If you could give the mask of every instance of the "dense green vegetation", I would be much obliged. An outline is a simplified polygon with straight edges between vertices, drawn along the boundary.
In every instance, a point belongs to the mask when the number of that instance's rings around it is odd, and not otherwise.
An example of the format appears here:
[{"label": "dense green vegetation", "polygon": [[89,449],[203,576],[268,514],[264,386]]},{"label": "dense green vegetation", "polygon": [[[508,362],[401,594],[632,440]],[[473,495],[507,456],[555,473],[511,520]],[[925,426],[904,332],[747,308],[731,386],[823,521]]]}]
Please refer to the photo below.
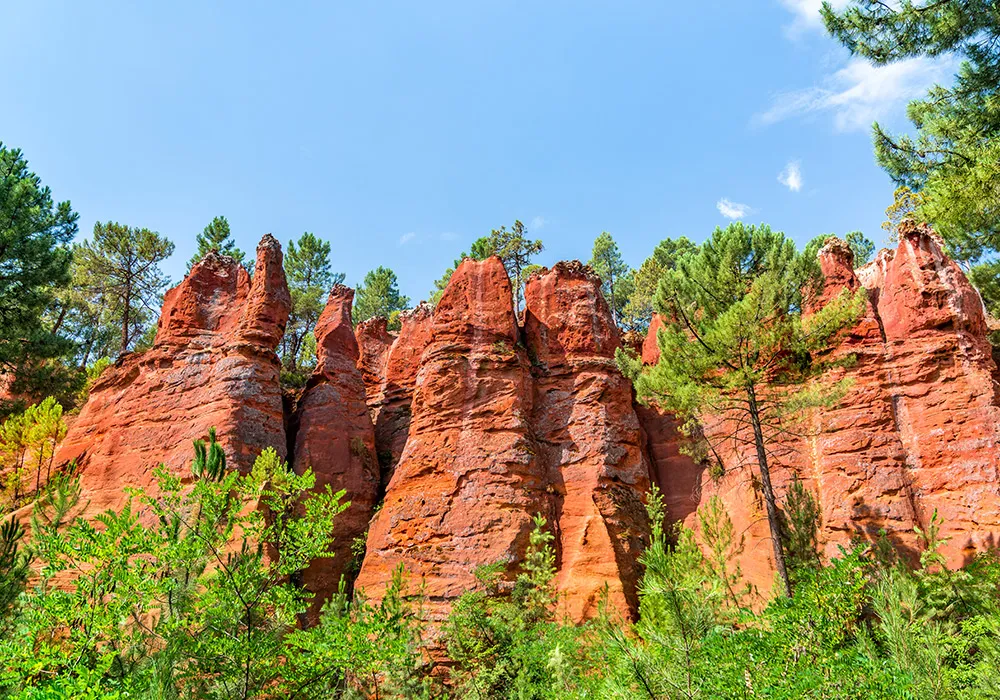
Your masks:
[{"label": "dense green vegetation", "polygon": [[[710,499],[699,512],[699,533],[671,524],[655,489],[647,497],[652,536],[641,559],[646,571],[640,586],[640,619],[631,624],[607,609],[596,619],[577,627],[559,619],[552,535],[539,515],[523,561],[484,567],[476,572],[481,588],[462,597],[437,632],[420,621],[421,592],[400,569],[380,602],[336,593],[313,624],[303,624],[311,595],[294,582],[310,560],[327,556],[344,494],[315,490],[312,472],[295,475],[273,450],[263,452],[247,475],[230,470],[212,432],[206,441],[196,441],[190,478],[158,470],[155,491],[131,490],[126,506],[89,521],[76,517],[83,506],[72,471],[55,476],[39,494],[27,543],[23,529],[9,521],[0,532],[0,696],[27,698],[589,698],[1000,698],[996,672],[1000,640],[1000,558],[984,553],[962,570],[949,570],[938,553],[940,521],[935,516],[920,537],[924,548],[916,569],[899,560],[887,539],[857,544],[824,565],[815,551],[815,514],[808,492],[799,486],[781,503],[786,522],[798,523],[797,555],[787,557],[795,585],[792,595],[769,597],[739,583],[741,543],[719,499]],[[444,652],[452,662],[434,673],[432,661]]]}]

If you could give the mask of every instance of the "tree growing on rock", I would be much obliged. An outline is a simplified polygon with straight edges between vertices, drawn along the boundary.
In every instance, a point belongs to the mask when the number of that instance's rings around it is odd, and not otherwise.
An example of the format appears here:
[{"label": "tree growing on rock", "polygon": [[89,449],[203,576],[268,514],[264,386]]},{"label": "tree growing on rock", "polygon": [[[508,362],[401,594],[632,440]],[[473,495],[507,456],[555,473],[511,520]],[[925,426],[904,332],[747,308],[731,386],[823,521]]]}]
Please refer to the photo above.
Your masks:
[{"label": "tree growing on rock", "polygon": [[173,253],[175,245],[165,237],[148,229],[132,227],[114,222],[98,223],[94,226],[92,240],[83,242],[76,250],[87,292],[105,297],[120,331],[118,353],[124,355],[143,334],[158,314],[163,289],[169,281],[158,265]]},{"label": "tree growing on rock", "polygon": [[617,244],[610,233],[602,232],[594,242],[591,258],[588,264],[602,281],[602,290],[607,300],[615,322],[620,324],[623,310],[626,304],[632,284],[631,269],[625,261]]},{"label": "tree growing on rock", "polygon": [[283,262],[292,302],[292,306],[281,348],[282,361],[287,371],[297,371],[302,368],[304,351],[307,337],[311,334],[324,307],[326,295],[333,285],[343,283],[345,274],[332,272],[330,258],[331,244],[306,231],[297,241],[289,241]]},{"label": "tree growing on rock", "polygon": [[230,256],[242,264],[244,260],[244,252],[238,248],[232,238],[229,223],[225,216],[216,216],[203,230],[196,238],[197,248],[195,253],[187,265],[188,270],[201,260],[210,252],[214,251],[220,254]]},{"label": "tree growing on rock", "polygon": [[367,273],[363,281],[357,288],[352,310],[353,321],[355,325],[365,320],[378,316],[387,317],[391,331],[400,329],[399,313],[409,308],[410,299],[399,292],[397,277],[391,269],[380,266]]},{"label": "tree growing on rock", "polygon": [[864,307],[863,289],[856,294],[844,293],[813,314],[803,314],[803,296],[818,285],[816,259],[796,252],[793,242],[766,226],[748,226],[738,222],[716,230],[695,254],[678,258],[676,268],[663,274],[654,305],[666,322],[658,337],[661,355],[658,364],[643,370],[640,360],[619,350],[619,363],[625,373],[634,378],[638,395],[686,419],[689,432],[710,417],[722,417],[724,434],[712,437],[714,441],[732,440],[735,445],[750,445],[754,448],[771,536],[775,565],[787,595],[791,588],[784,551],[779,511],[771,477],[768,444],[791,431],[796,415],[811,406],[828,405],[839,399],[846,387],[842,385],[822,389],[807,381],[826,366],[814,354],[828,346],[835,335],[855,321]]},{"label": "tree growing on rock", "polygon": [[527,277],[526,270],[531,263],[532,258],[542,251],[544,247],[541,240],[532,240],[527,237],[527,232],[522,222],[516,219],[510,230],[503,226],[494,230],[487,236],[479,239],[473,244],[471,257],[481,261],[493,255],[500,258],[511,280],[514,296],[515,310],[520,310],[523,297],[523,288]]},{"label": "tree growing on rock", "polygon": [[674,268],[679,257],[695,252],[698,247],[684,236],[677,239],[666,238],[658,244],[653,252],[634,273],[622,313],[622,325],[627,329],[643,332],[648,328],[653,312],[653,302],[660,279],[666,271]]}]

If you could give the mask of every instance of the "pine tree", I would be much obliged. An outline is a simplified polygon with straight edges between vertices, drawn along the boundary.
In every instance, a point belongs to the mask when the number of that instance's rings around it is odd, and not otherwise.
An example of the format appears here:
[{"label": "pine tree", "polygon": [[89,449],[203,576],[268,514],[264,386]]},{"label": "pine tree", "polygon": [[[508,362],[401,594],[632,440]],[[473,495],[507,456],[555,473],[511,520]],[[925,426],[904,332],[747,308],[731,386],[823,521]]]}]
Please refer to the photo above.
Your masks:
[{"label": "pine tree", "polygon": [[284,257],[284,267],[292,301],[292,307],[282,345],[283,364],[287,370],[295,372],[302,367],[303,345],[307,336],[312,333],[325,304],[325,296],[333,285],[344,282],[344,273],[332,273],[330,259],[331,247],[329,242],[323,241],[311,233],[305,231],[297,242],[290,240]]},{"label": "pine tree", "polygon": [[853,231],[846,234],[845,239],[852,251],[854,256],[854,267],[857,268],[863,266],[871,260],[875,250],[875,244],[870,240],[860,231]]},{"label": "pine tree", "polygon": [[629,285],[628,277],[630,270],[611,234],[603,231],[595,240],[592,251],[592,256],[588,264],[602,280],[602,290],[607,300],[615,322],[620,323],[623,309],[627,301],[629,290],[623,288]]},{"label": "pine tree", "polygon": [[664,274],[654,305],[667,324],[658,335],[661,357],[658,364],[644,371],[639,360],[619,351],[619,362],[624,372],[635,378],[637,393],[644,401],[652,401],[688,420],[689,428],[711,416],[724,416],[731,432],[719,437],[753,445],[771,534],[775,564],[787,595],[791,587],[784,554],[777,501],[771,480],[767,444],[789,430],[789,422],[807,405],[826,405],[838,399],[842,390],[806,388],[803,382],[823,368],[813,353],[827,346],[833,336],[854,321],[863,307],[863,289],[853,296],[846,293],[812,315],[803,315],[803,293],[816,284],[815,258],[798,254],[792,242],[765,225],[758,227],[736,223],[715,232],[696,254],[679,258],[675,269]]},{"label": "pine tree", "polygon": [[388,318],[390,329],[396,330],[401,326],[398,317],[398,312],[409,308],[410,299],[399,293],[397,276],[391,269],[380,266],[374,270],[367,273],[361,285],[357,287],[355,300],[352,313],[354,323],[356,324],[373,317],[380,316]]},{"label": "pine tree", "polygon": [[[855,0],[838,13],[827,1],[821,10],[828,30],[853,53],[869,59],[876,66],[914,57],[953,54],[964,58],[953,86],[932,86],[925,99],[911,102],[907,113],[915,129],[915,136],[890,134],[877,123],[873,127],[876,160],[897,184],[919,195],[915,217],[932,224],[945,240],[950,255],[961,262],[986,265],[974,278],[983,282],[995,271],[990,264],[1000,250],[1000,52],[1000,17],[995,0],[902,0],[894,4],[875,0]],[[1000,304],[1000,299],[987,299],[987,304]]]},{"label": "pine tree", "polygon": [[158,265],[173,253],[174,245],[162,235],[144,228],[134,228],[114,222],[98,223],[94,226],[93,241],[86,241],[77,248],[77,256],[88,293],[102,296],[107,302],[120,330],[119,354],[126,353],[156,317],[161,303],[161,292],[168,282]]},{"label": "pine tree", "polygon": [[225,216],[216,216],[196,238],[197,248],[195,254],[188,263],[187,268],[189,270],[206,255],[210,252],[214,251],[220,254],[230,256],[242,264],[244,260],[244,253],[235,244],[231,236],[230,226]]},{"label": "pine tree", "polygon": [[478,260],[483,260],[493,255],[500,258],[510,278],[513,289],[515,310],[520,311],[523,295],[523,288],[527,277],[526,269],[531,263],[531,259],[544,249],[541,240],[531,240],[526,237],[527,232],[522,222],[516,219],[510,230],[503,226],[493,230],[488,236],[478,239],[472,246],[472,257]]},{"label": "pine tree", "polygon": [[76,233],[78,216],[72,209],[69,202],[54,203],[50,191],[36,174],[30,171],[21,151],[8,148],[0,141],[0,372],[16,375],[25,362],[59,357],[71,350],[71,345],[43,323],[43,314],[58,289],[68,284],[71,256],[69,244]]},{"label": "pine tree", "polygon": [[631,284],[623,311],[623,324],[627,329],[643,332],[648,328],[653,312],[653,302],[660,279],[666,271],[674,268],[678,259],[697,250],[697,246],[684,236],[677,239],[666,238],[656,246],[652,255],[646,259],[632,277]]}]

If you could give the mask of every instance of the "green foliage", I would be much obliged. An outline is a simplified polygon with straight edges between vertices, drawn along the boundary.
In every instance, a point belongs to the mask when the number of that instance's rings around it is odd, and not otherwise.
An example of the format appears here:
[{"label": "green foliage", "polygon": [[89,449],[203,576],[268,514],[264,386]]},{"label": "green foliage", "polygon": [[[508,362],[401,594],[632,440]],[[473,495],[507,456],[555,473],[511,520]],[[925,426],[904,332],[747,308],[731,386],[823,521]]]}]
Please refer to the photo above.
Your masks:
[{"label": "green foliage", "polygon": [[819,505],[814,495],[805,486],[796,473],[788,487],[781,513],[782,542],[791,574],[794,577],[804,569],[817,567],[820,563],[818,551],[818,537],[821,517]]},{"label": "green foliage", "polygon": [[620,323],[633,283],[631,277],[631,269],[624,260],[616,243],[610,233],[602,232],[594,242],[591,259],[588,264],[602,281],[602,290],[611,310],[615,322]]},{"label": "green foliage", "polygon": [[661,278],[666,271],[674,269],[679,258],[697,252],[697,246],[684,236],[677,239],[665,239],[658,244],[651,255],[630,277],[626,300],[622,313],[621,325],[626,329],[644,332],[648,328],[653,312],[653,301]]},{"label": "green foliage", "polygon": [[283,263],[291,297],[292,307],[281,346],[282,365],[285,371],[292,374],[308,374],[315,362],[314,345],[311,359],[307,339],[311,336],[326,302],[326,296],[333,285],[343,284],[345,274],[332,272],[330,260],[331,245],[306,231],[297,241],[289,241]]},{"label": "green foliage", "polygon": [[[54,203],[50,191],[30,169],[20,150],[7,147],[0,141],[0,372],[20,375],[25,364],[36,365],[45,360],[59,357],[70,350],[70,344],[43,322],[43,314],[58,290],[69,282],[70,251],[69,243],[77,232],[78,215],[72,210],[69,202]],[[22,377],[20,390],[34,394],[39,387],[44,387],[45,377]]]},{"label": "green foliage", "polygon": [[[52,397],[48,397],[39,403],[30,406],[22,412],[8,417],[0,427],[0,462],[6,470],[3,486],[5,510],[11,511],[25,504],[29,498],[37,498],[42,488],[43,477],[46,484],[51,477],[56,445],[65,437],[67,429],[63,416],[63,407]],[[31,488],[31,474],[34,470],[34,489]]]},{"label": "green foliage", "polygon": [[216,216],[203,230],[196,238],[197,249],[195,253],[187,265],[188,270],[203,259],[210,252],[214,252],[231,257],[241,263],[245,260],[243,251],[237,248],[231,236],[229,221],[223,216]]},{"label": "green foliage", "polygon": [[98,223],[94,227],[92,240],[83,242],[76,248],[75,257],[80,267],[78,275],[83,290],[93,298],[100,299],[109,314],[117,323],[120,338],[117,350],[120,355],[128,352],[158,316],[162,292],[168,281],[159,268],[159,264],[173,253],[174,245],[163,236],[148,229],[131,227],[114,222]]},{"label": "green foliage", "polygon": [[871,261],[875,251],[875,244],[870,240],[860,231],[851,231],[845,236],[845,240],[850,247],[854,255],[854,268],[862,266]]},{"label": "green foliage", "polygon": [[521,571],[510,588],[505,579],[505,566],[501,563],[482,567],[475,573],[481,589],[466,593],[456,602],[445,626],[448,655],[454,662],[452,678],[457,698],[564,698],[587,697],[591,680],[585,675],[592,658],[588,643],[592,631],[590,626],[575,627],[555,622],[556,595],[554,590],[555,556],[551,544],[554,536],[545,529],[546,520],[537,514]]},{"label": "green foliage", "polygon": [[531,259],[544,249],[542,241],[527,238],[527,231],[521,221],[516,220],[509,231],[504,225],[497,229],[493,229],[489,235],[478,239],[473,243],[470,257],[477,260],[483,260],[494,255],[500,258],[509,277],[513,288],[515,310],[520,310],[523,297],[523,288],[528,276]]},{"label": "green foliage", "polygon": [[396,274],[390,269],[380,266],[374,270],[367,273],[361,285],[357,287],[352,313],[354,325],[371,318],[381,316],[390,321],[389,326],[390,330],[398,330],[401,325],[397,314],[393,317],[394,312],[398,312],[409,308],[410,301],[408,297],[400,294]]},{"label": "green foliage", "polygon": [[758,227],[736,223],[715,231],[696,253],[678,257],[675,268],[664,272],[655,301],[656,309],[667,322],[657,336],[661,355],[658,365],[643,369],[636,359],[619,350],[619,363],[624,373],[634,378],[638,396],[682,417],[690,434],[699,434],[695,427],[708,415],[730,417],[731,431],[716,438],[754,446],[764,500],[772,533],[775,562],[787,590],[790,586],[784,564],[778,510],[767,463],[767,445],[777,437],[792,433],[808,407],[834,403],[847,390],[845,385],[828,388],[806,382],[826,367],[816,356],[840,332],[855,321],[865,306],[864,292],[842,294],[811,315],[802,314],[803,296],[815,281],[818,268],[814,254],[798,254],[792,242],[765,225]]},{"label": "green foliage", "polygon": [[907,110],[916,135],[891,135],[876,123],[873,128],[876,159],[898,185],[897,204],[902,193],[912,195],[912,201],[897,207],[900,211],[912,211],[917,218],[932,223],[945,240],[950,253],[960,261],[972,263],[988,260],[1000,251],[1000,79],[1000,15],[993,0],[903,0],[897,4],[873,0],[855,0],[838,13],[826,2],[822,12],[827,29],[851,51],[881,65],[912,57],[954,54],[964,59],[952,86],[934,85],[923,100],[912,101]]}]

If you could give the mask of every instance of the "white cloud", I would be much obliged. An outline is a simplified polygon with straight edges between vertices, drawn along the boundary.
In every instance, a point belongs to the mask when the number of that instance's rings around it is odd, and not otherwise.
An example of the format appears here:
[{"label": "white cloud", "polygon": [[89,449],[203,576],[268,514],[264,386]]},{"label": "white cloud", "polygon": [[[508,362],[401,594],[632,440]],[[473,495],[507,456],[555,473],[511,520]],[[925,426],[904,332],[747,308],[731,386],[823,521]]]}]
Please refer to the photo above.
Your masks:
[{"label": "white cloud", "polygon": [[811,113],[828,112],[833,114],[835,127],[841,131],[861,130],[868,129],[872,122],[895,112],[912,99],[922,96],[933,83],[945,81],[954,73],[957,64],[954,58],[948,57],[935,58],[917,57],[878,67],[872,65],[865,59],[853,59],[844,67],[826,78],[822,85],[780,94],[774,99],[770,108],[753,119],[756,123],[767,125]]},{"label": "white cloud", "polygon": [[547,220],[541,216],[535,216],[530,223],[530,230],[539,230],[543,228],[546,224]]},{"label": "white cloud", "polygon": [[402,235],[399,240],[399,245],[401,246],[406,244],[412,240],[416,237],[416,232],[409,232]]},{"label": "white cloud", "polygon": [[790,191],[797,192],[801,190],[803,185],[803,181],[801,172],[800,161],[790,161],[778,175],[778,182],[787,187]]},{"label": "white cloud", "polygon": [[753,211],[751,207],[745,204],[733,202],[725,198],[721,198],[716,204],[718,211],[724,216],[730,219],[742,219]]},{"label": "white cloud", "polygon": [[[820,11],[823,0],[780,0],[782,5],[794,15],[793,21],[784,27],[787,36],[794,39],[800,37],[804,32],[824,29]],[[835,10],[841,9],[848,4],[850,0],[832,0],[832,4]]]}]

